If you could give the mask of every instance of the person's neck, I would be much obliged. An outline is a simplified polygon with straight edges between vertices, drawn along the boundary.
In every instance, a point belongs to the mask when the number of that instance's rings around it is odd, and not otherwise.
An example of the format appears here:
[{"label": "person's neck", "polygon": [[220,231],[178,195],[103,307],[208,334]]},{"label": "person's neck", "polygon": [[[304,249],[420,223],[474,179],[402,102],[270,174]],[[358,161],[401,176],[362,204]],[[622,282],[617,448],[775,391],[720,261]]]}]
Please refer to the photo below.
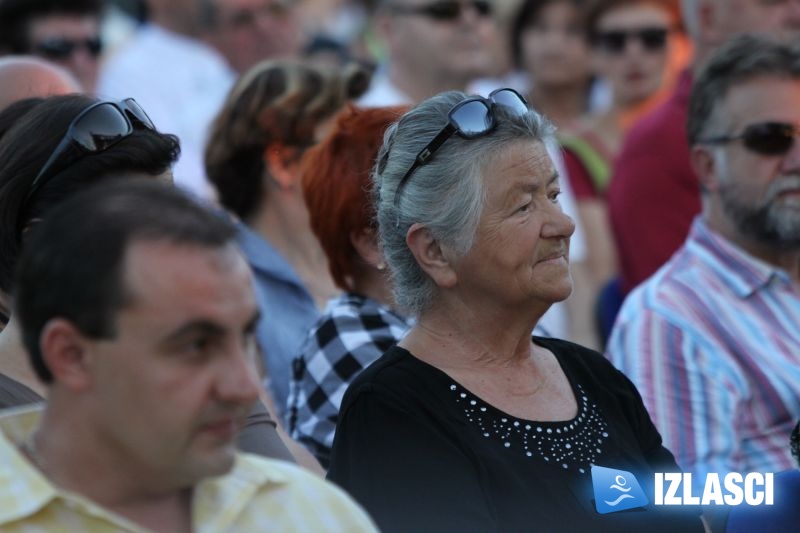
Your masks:
[{"label": "person's neck", "polygon": [[[307,211],[302,203],[302,199],[276,189],[270,192],[258,212],[249,222],[249,226],[267,240],[291,265],[319,307],[323,307],[325,302],[338,292],[331,278],[325,254],[311,228]],[[279,199],[278,194],[284,196]]]},{"label": "person's neck", "polygon": [[87,417],[74,415],[81,409],[59,409],[53,406],[67,405],[57,392],[53,392],[44,413],[39,427],[29,440],[26,451],[32,461],[54,485],[86,497],[104,508],[153,531],[191,531],[191,509],[192,489],[176,487],[165,482],[162,473],[154,472],[133,461],[120,449],[104,441],[103,437],[87,423]]},{"label": "person's neck", "polygon": [[414,70],[405,68],[401,64],[391,63],[389,66],[388,76],[391,83],[414,102],[420,102],[442,92],[452,90],[465,91],[469,80],[462,80],[452,77],[448,78],[442,77],[425,76],[418,73],[414,74]]},{"label": "person's neck", "polygon": [[394,308],[395,304],[387,271],[379,271],[370,265],[366,265],[358,271],[354,277],[351,290],[355,293],[372,299],[390,308]]},{"label": "person's neck", "polygon": [[721,235],[727,240],[752,256],[787,272],[792,278],[796,284],[800,284],[800,248],[793,249],[760,242],[753,238],[742,234],[728,218],[719,214],[715,217],[706,212],[704,219],[709,228]]},{"label": "person's neck", "polygon": [[[463,300],[445,296],[442,303],[431,308],[419,317],[417,323],[400,344],[416,356],[438,368],[459,371],[484,371],[489,368],[505,370],[529,363],[532,352],[531,336],[536,323],[549,306],[543,304],[540,310],[499,308],[492,309],[486,304],[475,305]],[[476,314],[475,309],[481,310]]]},{"label": "person's neck", "polygon": [[574,85],[564,85],[556,87],[542,86],[534,82],[529,95],[530,104],[537,111],[543,114],[560,128],[565,129],[570,129],[575,127],[578,120],[586,113],[587,95],[587,88],[586,84]]},{"label": "person's neck", "polygon": [[46,389],[36,376],[30,364],[28,355],[24,347],[17,321],[12,316],[8,324],[0,333],[0,373],[24,385],[44,398],[46,394]]}]

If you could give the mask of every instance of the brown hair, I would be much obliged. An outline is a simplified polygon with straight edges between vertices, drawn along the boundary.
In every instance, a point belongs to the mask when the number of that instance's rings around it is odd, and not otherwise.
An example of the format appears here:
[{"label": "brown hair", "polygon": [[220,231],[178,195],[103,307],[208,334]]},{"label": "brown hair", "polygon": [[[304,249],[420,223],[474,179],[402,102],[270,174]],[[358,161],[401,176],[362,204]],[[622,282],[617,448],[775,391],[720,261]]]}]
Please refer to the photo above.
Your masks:
[{"label": "brown hair", "polygon": [[678,26],[681,21],[679,0],[594,0],[588,5],[585,21],[585,26],[587,35],[590,39],[594,37],[600,18],[608,12],[618,8],[630,5],[649,4],[659,6],[669,12],[672,17],[674,25]]},{"label": "brown hair", "polygon": [[357,97],[364,92],[369,82],[369,73],[359,66],[346,67],[337,71],[296,61],[284,60],[262,62],[245,73],[230,91],[222,109],[213,123],[205,153],[205,165],[209,180],[216,186],[221,204],[246,221],[256,212],[264,193],[262,182],[264,171],[263,152],[269,146],[276,143],[302,151],[313,144],[316,128],[345,104],[348,99]]}]

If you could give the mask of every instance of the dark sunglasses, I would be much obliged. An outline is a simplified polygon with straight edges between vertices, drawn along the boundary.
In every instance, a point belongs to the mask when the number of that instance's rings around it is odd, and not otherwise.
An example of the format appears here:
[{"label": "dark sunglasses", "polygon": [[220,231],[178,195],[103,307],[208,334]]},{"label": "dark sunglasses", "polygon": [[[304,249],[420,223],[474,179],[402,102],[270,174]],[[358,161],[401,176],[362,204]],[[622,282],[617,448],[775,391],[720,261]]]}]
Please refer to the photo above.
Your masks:
[{"label": "dark sunglasses", "polygon": [[593,43],[607,52],[615,54],[620,54],[627,48],[629,40],[637,39],[644,50],[651,52],[656,52],[664,49],[670,32],[668,28],[653,27],[633,30],[623,30],[601,31],[597,32],[593,37]]},{"label": "dark sunglasses", "polygon": [[450,21],[460,19],[462,10],[470,6],[482,17],[491,15],[492,11],[492,7],[489,1],[485,0],[473,0],[469,2],[461,2],[453,0],[442,0],[433,3],[416,6],[400,5],[392,5],[390,8],[393,13],[407,15],[422,15],[435,20],[442,21]]},{"label": "dark sunglasses", "polygon": [[25,200],[26,204],[47,180],[85,155],[101,152],[116,144],[134,131],[134,127],[156,131],[153,122],[139,104],[132,97],[118,102],[103,101],[90,105],[74,118],[64,136],[32,182]]},{"label": "dark sunglasses", "polygon": [[35,44],[33,48],[38,53],[51,59],[63,60],[71,56],[78,48],[85,48],[88,53],[93,57],[98,57],[102,51],[103,47],[100,37],[94,37],[81,40],[72,40],[64,38],[53,38],[45,40]]},{"label": "dark sunglasses", "polygon": [[735,135],[712,137],[698,142],[708,144],[722,144],[734,141],[741,140],[744,146],[753,152],[764,155],[785,155],[792,147],[795,140],[800,134],[800,127],[788,123],[770,122],[752,124],[744,128],[741,134]]},{"label": "dark sunglasses", "polygon": [[429,161],[435,153],[452,135],[456,134],[465,139],[473,139],[489,134],[497,126],[494,109],[498,105],[503,106],[507,111],[516,116],[521,116],[528,112],[528,106],[526,100],[515,90],[508,88],[502,88],[494,91],[486,98],[479,96],[470,97],[455,105],[448,113],[448,122],[432,140],[418,153],[414,162],[398,183],[394,198],[394,205],[397,205],[401,191],[415,170]]}]

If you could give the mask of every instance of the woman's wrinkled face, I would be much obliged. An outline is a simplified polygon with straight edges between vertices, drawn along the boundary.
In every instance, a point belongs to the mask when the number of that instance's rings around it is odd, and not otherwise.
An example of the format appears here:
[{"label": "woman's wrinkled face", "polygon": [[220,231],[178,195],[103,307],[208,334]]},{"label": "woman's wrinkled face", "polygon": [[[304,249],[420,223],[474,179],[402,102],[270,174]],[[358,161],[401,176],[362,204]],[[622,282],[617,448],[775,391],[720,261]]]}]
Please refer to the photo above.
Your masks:
[{"label": "woman's wrinkled face", "polygon": [[673,22],[671,14],[663,7],[654,2],[645,1],[620,6],[605,13],[598,19],[593,38],[593,60],[597,74],[607,80],[611,86],[616,103],[623,106],[633,105],[644,100],[655,93],[661,87],[666,67]]},{"label": "woman's wrinkled face", "polygon": [[485,171],[486,202],[477,230],[473,246],[465,256],[456,261],[455,271],[458,277],[458,288],[468,300],[495,304],[503,308],[530,309],[531,305],[551,304],[566,299],[571,292],[572,284],[569,269],[569,241],[575,227],[571,218],[562,212],[558,197],[560,193],[559,176],[542,142],[526,140],[510,144],[490,162]]},{"label": "woman's wrinkled face", "polygon": [[571,1],[555,0],[542,7],[537,19],[522,32],[521,39],[523,68],[533,77],[534,83],[544,86],[560,86],[586,83],[590,72],[589,46],[580,22],[579,12]]}]

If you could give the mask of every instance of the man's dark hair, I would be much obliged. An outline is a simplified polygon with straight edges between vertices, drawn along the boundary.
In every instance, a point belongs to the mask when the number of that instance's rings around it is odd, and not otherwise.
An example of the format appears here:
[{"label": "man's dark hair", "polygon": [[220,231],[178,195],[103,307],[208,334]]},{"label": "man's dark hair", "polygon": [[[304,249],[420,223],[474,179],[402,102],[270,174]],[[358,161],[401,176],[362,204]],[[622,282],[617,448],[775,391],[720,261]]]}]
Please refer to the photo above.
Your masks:
[{"label": "man's dark hair", "polygon": [[105,180],[109,176],[121,173],[159,175],[169,170],[179,154],[179,143],[175,136],[144,129],[135,129],[133,133],[104,151],[82,157],[46,181],[30,199],[28,195],[33,180],[66,133],[71,122],[78,114],[98,100],[82,95],[67,95],[46,98],[21,115],[11,107],[0,113],[0,124],[7,113],[17,113],[18,119],[3,136],[0,146],[0,256],[0,291],[11,293],[14,267],[22,245],[24,229],[34,220],[45,218],[52,207],[90,184]]},{"label": "man's dark hair", "polygon": [[13,54],[26,54],[31,52],[31,45],[29,32],[31,21],[51,15],[86,16],[100,17],[105,4],[105,0],[0,0],[0,53]]},{"label": "man's dark hair", "polygon": [[792,79],[800,79],[800,47],[779,42],[766,37],[752,34],[744,34],[730,40],[716,51],[703,67],[693,86],[689,104],[687,127],[688,142],[690,146],[700,143],[703,136],[731,133],[707,131],[718,103],[722,101],[733,86],[761,77]]},{"label": "man's dark hair", "polygon": [[120,179],[92,187],[66,200],[50,212],[47,218],[35,226],[20,258],[15,281],[14,309],[21,328],[23,341],[37,375],[47,384],[54,380],[43,359],[39,343],[42,330],[48,321],[57,317],[69,320],[77,329],[90,338],[108,339],[115,336],[115,319],[118,311],[132,300],[124,285],[124,263],[126,252],[134,242],[157,241],[215,249],[234,243],[235,229],[227,219],[213,213],[177,189],[162,183],[144,179]]},{"label": "man's dark hair", "polygon": [[796,463],[800,466],[800,421],[795,426],[790,438],[790,446],[791,452],[794,458]]}]

